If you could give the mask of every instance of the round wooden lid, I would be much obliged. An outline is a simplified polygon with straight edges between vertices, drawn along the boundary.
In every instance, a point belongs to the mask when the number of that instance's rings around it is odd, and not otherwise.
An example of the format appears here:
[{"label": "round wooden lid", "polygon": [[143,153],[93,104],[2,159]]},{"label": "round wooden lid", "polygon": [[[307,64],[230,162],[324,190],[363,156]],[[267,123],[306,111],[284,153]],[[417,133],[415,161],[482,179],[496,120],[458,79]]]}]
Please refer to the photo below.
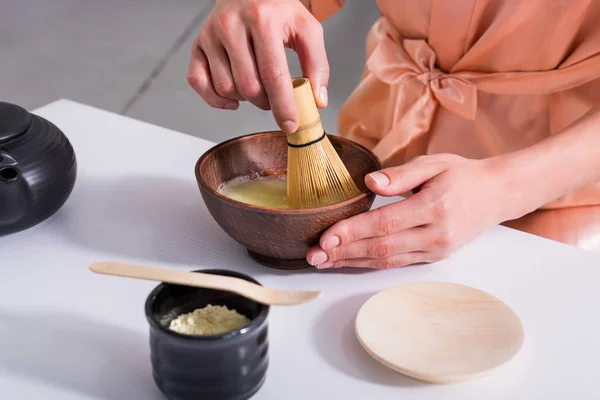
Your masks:
[{"label": "round wooden lid", "polygon": [[488,293],[463,285],[439,282],[419,282],[399,285],[383,291],[371,297],[361,308],[357,316],[355,329],[359,342],[371,356],[389,368],[413,378],[430,383],[452,383],[480,377],[510,361],[521,349],[524,339],[524,331],[520,319],[507,305]]}]

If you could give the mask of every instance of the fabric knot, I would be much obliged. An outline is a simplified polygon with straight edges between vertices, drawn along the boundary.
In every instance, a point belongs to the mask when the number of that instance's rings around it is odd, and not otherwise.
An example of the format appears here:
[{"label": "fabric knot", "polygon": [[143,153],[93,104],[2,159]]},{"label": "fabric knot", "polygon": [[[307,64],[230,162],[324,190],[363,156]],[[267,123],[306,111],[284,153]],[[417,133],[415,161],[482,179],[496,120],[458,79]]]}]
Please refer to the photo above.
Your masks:
[{"label": "fabric knot", "polygon": [[418,79],[425,85],[429,85],[430,82],[434,80],[440,79],[445,74],[439,69],[436,68],[430,71],[427,71],[419,75],[418,75],[417,79]]},{"label": "fabric knot", "polygon": [[477,108],[477,90],[474,84],[458,75],[445,73],[436,66],[436,55],[434,51],[425,40],[418,40],[406,39],[396,42],[390,35],[386,35],[371,55],[367,61],[367,65],[371,73],[380,80],[392,86],[391,90],[401,93],[409,89],[402,87],[410,80],[416,80],[426,87],[423,96],[429,96],[431,101],[437,101],[445,108],[467,119],[474,120]]},{"label": "fabric knot", "polygon": [[[369,140],[372,144],[372,149],[383,161],[385,166],[397,159],[404,159],[403,151],[420,138],[429,133],[439,105],[463,118],[474,120],[477,108],[477,89],[474,83],[461,74],[444,72],[436,64],[436,54],[425,40],[403,39],[384,17],[373,28],[371,38],[373,45],[369,50],[366,75],[356,92],[355,96],[347,106],[354,107],[362,113],[373,116],[370,126],[356,125],[350,129],[363,132],[369,132]],[[368,87],[371,93],[377,93],[378,99],[369,98],[369,102],[362,101],[360,93]],[[391,118],[376,118],[383,113]]]}]

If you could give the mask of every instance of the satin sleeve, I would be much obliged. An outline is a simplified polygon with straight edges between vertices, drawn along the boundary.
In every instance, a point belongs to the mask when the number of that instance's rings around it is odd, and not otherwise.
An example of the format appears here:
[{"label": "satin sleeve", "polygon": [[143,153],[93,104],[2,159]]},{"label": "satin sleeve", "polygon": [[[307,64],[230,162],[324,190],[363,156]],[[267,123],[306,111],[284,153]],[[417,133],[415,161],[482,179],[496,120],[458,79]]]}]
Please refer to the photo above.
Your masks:
[{"label": "satin sleeve", "polygon": [[336,13],[344,6],[345,0],[311,0],[310,7],[311,12],[315,17],[315,18],[321,22],[325,20],[331,16]]}]

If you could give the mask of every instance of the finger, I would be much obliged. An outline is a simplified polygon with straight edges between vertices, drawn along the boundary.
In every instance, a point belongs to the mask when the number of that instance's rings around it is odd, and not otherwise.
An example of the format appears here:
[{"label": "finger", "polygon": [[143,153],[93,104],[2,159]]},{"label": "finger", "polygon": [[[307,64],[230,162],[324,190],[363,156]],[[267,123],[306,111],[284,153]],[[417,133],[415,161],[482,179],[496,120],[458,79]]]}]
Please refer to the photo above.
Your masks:
[{"label": "finger", "polygon": [[315,267],[318,269],[323,269],[349,267],[364,268],[369,268],[382,270],[403,267],[419,263],[428,262],[428,257],[426,252],[412,252],[381,259],[362,258],[343,260],[339,260],[331,264],[324,264]]},{"label": "finger", "polygon": [[244,28],[227,31],[222,31],[222,43],[226,50],[229,57],[235,85],[237,93],[242,97],[263,110],[269,110],[270,107],[267,95],[262,85],[257,69],[250,36]]},{"label": "finger", "polygon": [[[433,234],[429,228],[421,227],[416,227],[386,236],[361,240],[347,244],[343,244],[327,251],[323,251],[326,255],[327,261],[332,262],[345,259],[369,258],[378,259],[382,259],[392,257],[411,252],[428,250],[431,246],[432,238]],[[315,252],[317,257],[321,254]]]},{"label": "finger", "polygon": [[366,185],[375,193],[384,196],[396,196],[406,192],[410,191],[443,172],[451,165],[451,161],[445,155],[420,156],[403,165],[389,168],[374,172],[366,176],[365,181]]},{"label": "finger", "polygon": [[425,204],[421,198],[417,196],[413,196],[404,200],[370,211],[353,216],[345,220],[339,222],[328,229],[322,234],[319,244],[325,250],[329,250],[340,245],[347,245],[363,239],[381,237],[430,223],[434,217],[432,214],[430,205]]},{"label": "finger", "polygon": [[188,71],[188,81],[190,85],[206,103],[212,107],[231,110],[238,109],[239,103],[223,97],[217,94],[213,86],[208,61],[206,56],[202,50],[197,45],[193,45],[192,54],[189,64]]},{"label": "finger", "polygon": [[322,26],[315,18],[307,19],[302,22],[298,28],[296,51],[297,52],[303,73],[310,81],[313,88],[315,99],[319,107],[323,108],[327,106],[328,99],[327,90],[330,71],[326,51]]},{"label": "finger", "polygon": [[243,97],[238,94],[234,82],[229,59],[227,53],[221,44],[215,39],[211,38],[210,40],[203,37],[200,42],[201,47],[205,54],[208,60],[213,86],[219,96],[233,100],[243,100]]},{"label": "finger", "polygon": [[293,88],[281,33],[276,31],[270,26],[261,25],[259,29],[255,29],[252,33],[260,79],[268,97],[269,103],[275,118],[282,131],[289,134],[297,131],[298,121],[298,113],[293,92]]}]

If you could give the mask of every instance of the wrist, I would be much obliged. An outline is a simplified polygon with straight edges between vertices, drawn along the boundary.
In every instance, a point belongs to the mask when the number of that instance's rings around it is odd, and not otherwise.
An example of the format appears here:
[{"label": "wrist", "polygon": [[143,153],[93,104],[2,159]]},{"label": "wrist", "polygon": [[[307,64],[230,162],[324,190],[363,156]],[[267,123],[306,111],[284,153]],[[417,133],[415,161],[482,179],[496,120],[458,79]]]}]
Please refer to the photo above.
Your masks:
[{"label": "wrist", "polygon": [[495,186],[494,191],[496,193],[498,208],[497,217],[498,223],[519,218],[535,210],[544,204],[541,194],[542,188],[536,188],[536,183],[531,181],[531,174],[535,167],[532,163],[536,160],[530,157],[525,157],[521,154],[517,153],[510,153],[508,154],[495,157],[484,160],[492,177]]},{"label": "wrist", "polygon": [[546,139],[529,147],[510,153],[483,160],[491,169],[501,204],[501,219],[505,221],[519,218],[551,202],[590,184],[600,181],[600,136],[598,132],[600,125],[600,107],[592,110],[568,127]]}]

